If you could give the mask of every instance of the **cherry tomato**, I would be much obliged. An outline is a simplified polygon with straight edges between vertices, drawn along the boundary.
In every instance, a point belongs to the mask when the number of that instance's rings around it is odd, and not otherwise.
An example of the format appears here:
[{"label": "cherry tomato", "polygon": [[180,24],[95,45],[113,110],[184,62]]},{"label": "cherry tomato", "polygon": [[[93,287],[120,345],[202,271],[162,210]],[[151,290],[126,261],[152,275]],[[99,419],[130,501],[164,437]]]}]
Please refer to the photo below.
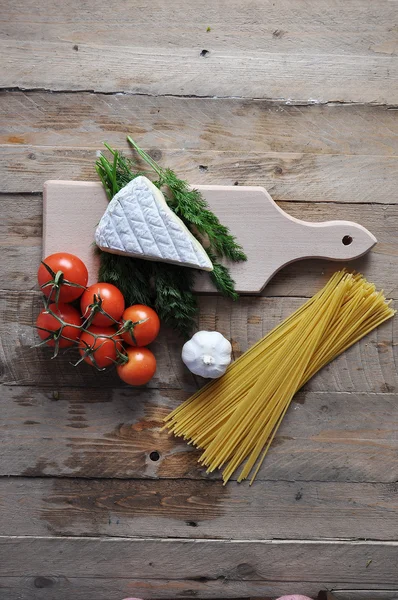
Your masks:
[{"label": "cherry tomato", "polygon": [[[114,325],[113,318],[116,322],[120,319],[125,308],[125,302],[122,294],[116,286],[106,283],[97,283],[90,286],[83,294],[81,300],[81,310],[84,318],[86,318],[94,311],[95,315],[90,324],[97,326],[101,326],[106,327]],[[109,315],[108,316],[100,312],[100,309]]]},{"label": "cherry tomato", "polygon": [[79,346],[79,351],[81,356],[85,362],[100,369],[112,365],[117,358],[117,351],[120,351],[122,347],[120,337],[109,338],[116,335],[116,329],[112,327],[100,327],[92,326],[81,334]]},{"label": "cherry tomato", "polygon": [[[45,341],[48,337],[47,345],[53,347],[58,343],[58,348],[63,348],[73,346],[80,337],[81,316],[77,310],[68,304],[57,304],[54,303],[49,305],[49,309],[43,309],[36,319],[36,324],[39,337]],[[64,326],[62,322],[69,324]],[[60,320],[56,319],[55,314]]]},{"label": "cherry tomato", "polygon": [[63,303],[72,301],[80,297],[86,287],[88,279],[88,272],[86,266],[77,256],[67,253],[55,253],[44,259],[38,270],[38,282],[44,295],[54,301]]},{"label": "cherry tomato", "polygon": [[156,370],[156,360],[154,355],[148,348],[142,347],[130,347],[126,349],[128,360],[126,363],[117,366],[117,372],[120,378],[125,382],[131,385],[137,386],[146,384],[153,376]]},{"label": "cherry tomato", "polygon": [[159,333],[160,321],[156,312],[148,306],[138,304],[129,307],[125,310],[122,316],[122,320],[128,329],[121,335],[126,343],[133,346],[145,346],[153,342]]}]

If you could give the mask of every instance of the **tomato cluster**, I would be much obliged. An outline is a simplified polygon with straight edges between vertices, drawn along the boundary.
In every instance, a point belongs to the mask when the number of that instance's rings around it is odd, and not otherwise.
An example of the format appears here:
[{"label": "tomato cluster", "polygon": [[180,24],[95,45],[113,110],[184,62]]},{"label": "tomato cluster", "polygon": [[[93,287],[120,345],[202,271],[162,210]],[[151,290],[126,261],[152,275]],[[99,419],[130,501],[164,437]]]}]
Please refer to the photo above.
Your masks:
[{"label": "tomato cluster", "polygon": [[[54,348],[54,358],[58,353],[58,349],[77,346],[81,356],[76,365],[83,361],[101,370],[115,364],[120,379],[131,385],[143,385],[152,378],[156,370],[156,358],[146,346],[155,340],[159,332],[160,322],[157,313],[151,308],[144,305],[135,305],[125,308],[125,301],[123,295],[114,285],[106,283],[96,283],[87,287],[88,275],[87,268],[78,257],[65,253],[56,253],[46,258],[41,264],[38,271],[38,282],[46,299],[44,308],[37,318],[36,327],[42,342],[38,345],[45,344]],[[69,303],[80,302],[80,311]]]}]

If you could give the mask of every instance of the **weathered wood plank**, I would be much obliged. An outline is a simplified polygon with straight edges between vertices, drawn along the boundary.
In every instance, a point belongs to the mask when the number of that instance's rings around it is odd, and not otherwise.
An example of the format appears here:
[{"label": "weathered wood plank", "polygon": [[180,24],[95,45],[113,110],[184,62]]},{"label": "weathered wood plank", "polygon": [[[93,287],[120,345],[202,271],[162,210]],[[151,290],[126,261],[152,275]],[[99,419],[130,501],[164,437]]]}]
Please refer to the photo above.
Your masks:
[{"label": "weathered wood plank", "polygon": [[42,197],[38,195],[0,195],[0,209],[1,213],[0,232],[0,245],[2,256],[0,263],[0,280],[2,289],[19,290],[31,290],[37,287],[37,281],[36,277],[38,266],[42,257]]},{"label": "weathered wood plank", "polygon": [[[1,473],[62,476],[25,483],[25,498],[17,480],[0,479],[10,492],[5,505],[7,528],[15,524],[23,538],[8,539],[1,556],[0,595],[10,600],[50,598],[85,600],[118,600],[127,596],[160,597],[272,597],[293,591],[315,596],[320,588],[339,588],[338,598],[394,598],[397,594],[397,544],[255,542],[255,537],[355,536],[396,539],[397,422],[395,321],[378,331],[322,372],[292,406],[255,487],[231,485],[224,489],[216,479],[205,480],[186,444],[160,435],[161,416],[188,395],[172,388],[193,389],[196,382],[180,367],[180,341],[164,333],[155,349],[159,362],[158,378],[151,384],[169,390],[135,391],[122,387],[112,375],[102,378],[88,369],[74,373],[67,360],[45,363],[45,353],[30,353],[31,325],[38,307],[36,296],[5,295],[4,317],[10,319],[1,332],[6,382],[43,385],[39,388],[3,387]],[[278,2],[257,0],[249,4],[234,0],[227,10],[211,0],[140,3],[139,18],[118,1],[53,4],[16,1],[1,13],[0,29],[3,33],[0,85],[156,93],[279,97],[284,102],[365,101],[396,104],[398,96],[394,4],[385,0]],[[264,102],[202,100],[82,94],[5,94],[2,99],[2,192],[41,191],[43,180],[52,177],[94,178],[93,161],[103,139],[123,148],[126,130],[194,183],[261,183],[279,200],[298,202],[286,211],[303,218],[322,216],[368,220],[381,243],[358,267],[396,298],[397,224],[397,112],[373,107],[273,107]],[[21,218],[7,212],[0,279],[8,290],[32,289],[40,250],[41,198],[18,197]],[[216,298],[202,298],[201,324],[232,336],[237,355],[302,300],[245,299],[233,307]],[[335,265],[307,263],[282,273],[267,294],[310,296]],[[129,536],[149,536],[214,537],[215,531],[253,541],[237,543],[116,539],[42,539],[23,535],[120,536],[120,524]],[[142,480],[76,480],[72,477],[138,477]],[[323,201],[353,204],[323,207]],[[323,391],[363,390],[367,394]],[[150,460],[151,451],[160,452],[159,461]]]},{"label": "weathered wood plank", "polygon": [[[350,4],[340,0],[298,1],[280,0],[277,4],[269,0],[254,0],[249,5],[238,0],[230,0],[227,11],[220,5],[209,0],[192,1],[174,0],[172,10],[165,0],[141,1],[139,5],[139,15],[126,11],[124,5],[117,1],[91,0],[82,4],[77,0],[69,0],[68,4],[57,7],[49,0],[43,1],[39,7],[33,0],[17,1],[3,9],[0,32],[13,38],[34,41],[61,41],[67,44],[78,44],[83,41],[98,44],[99,38],[102,43],[116,46],[148,46],[162,48],[166,45],[175,48],[189,43],[198,47],[224,49],[231,47],[240,49],[311,54],[318,52],[324,54],[374,56],[378,54],[394,55],[396,48],[395,30],[392,24],[396,15],[394,8],[388,0],[375,0],[371,3],[360,0],[351,0]],[[183,17],[184,28],[178,18]],[[206,31],[210,25],[211,31]]]},{"label": "weathered wood plank", "polygon": [[[50,390],[2,386],[2,442],[0,475],[50,476],[112,478],[154,478],[219,479],[218,472],[209,477],[197,463],[199,453],[181,439],[161,431],[164,416],[189,395],[179,390],[92,389],[87,386],[61,390],[56,395]],[[395,483],[398,478],[398,394],[344,393],[300,392],[290,407],[268,456],[257,478],[259,487],[263,480],[365,482]]]},{"label": "weathered wood plank", "polygon": [[[242,185],[264,185],[275,200],[337,202],[341,203],[348,202],[392,204],[396,202],[396,191],[398,183],[398,161],[396,157],[388,156],[334,155],[280,152],[246,153],[236,150],[225,152],[214,150],[189,150],[178,149],[166,153],[163,162],[193,184],[213,184],[232,185],[236,182]],[[95,169],[96,151],[91,149],[39,146],[6,145],[1,147],[1,172],[3,192],[18,193],[41,192],[46,179],[70,179],[97,180]]]},{"label": "weathered wood plank", "polygon": [[[33,325],[41,307],[41,295],[37,292],[0,292],[0,360],[3,367],[1,383],[33,386],[37,385],[57,389],[67,386],[72,387],[110,388],[121,387],[121,383],[114,370],[100,373],[85,363],[76,368],[71,365],[77,354],[75,349],[60,355],[56,360],[50,360],[51,348],[31,348],[38,340]],[[398,373],[396,367],[398,355],[397,334],[397,318],[385,323],[348,350],[320,372],[308,384],[306,390],[340,392],[351,391],[392,392],[398,388]],[[220,297],[199,297],[199,310],[198,329],[219,331],[232,342],[235,357],[237,357],[300,306],[304,300],[299,298],[277,298],[243,297],[236,303]],[[157,372],[147,387],[154,388],[174,388],[194,392],[204,381],[193,376],[184,366],[180,358],[183,340],[176,334],[165,328],[151,346],[157,359]],[[327,276],[323,275],[322,280],[326,282]]]},{"label": "weathered wood plank", "polygon": [[241,154],[270,152],[343,155],[398,156],[398,126],[397,111],[381,106],[331,105],[296,106],[276,104],[260,100],[212,99],[137,96],[120,94],[110,95],[83,93],[8,92],[0,95],[0,144],[42,146],[101,150],[104,139],[114,146],[128,150],[125,134],[130,133],[144,148],[152,150],[162,160],[161,151],[168,153],[178,149],[226,152],[238,149]]},{"label": "weathered wood plank", "polygon": [[[397,298],[398,244],[398,205],[363,205],[347,204],[338,206],[320,203],[279,202],[280,207],[294,217],[310,221],[332,220],[336,218],[353,221],[359,221],[377,237],[378,243],[369,255],[351,263],[352,268],[365,273],[368,278],[384,288],[388,297]],[[3,253],[3,259],[0,265],[0,277],[2,289],[15,290],[35,289],[37,267],[41,258],[41,245],[42,229],[41,224],[42,202],[41,196],[0,194],[0,204],[2,215],[0,226],[0,237]],[[285,268],[276,275],[263,291],[264,296],[298,296],[307,297],[318,291],[325,274],[330,274],[340,266],[336,263],[316,260],[299,262]]]},{"label": "weathered wood plank", "polygon": [[45,598],[52,599],[55,593],[57,600],[93,600],[120,600],[127,597],[142,597],[168,600],[172,598],[240,598],[254,596],[254,600],[269,600],[292,592],[304,594],[315,599],[321,588],[323,591],[339,587],[337,600],[397,600],[398,596],[397,586],[380,585],[363,587],[356,583],[356,589],[341,589],[343,584],[333,581],[312,582],[294,581],[287,583],[275,581],[260,582],[256,581],[232,581],[227,579],[213,580],[177,580],[135,579],[129,576],[117,578],[99,577],[68,577],[53,574],[44,576],[29,575],[18,577],[0,577],[0,592],[4,590],[7,600],[41,600]]},{"label": "weathered wood plank", "polygon": [[398,589],[386,589],[383,585],[383,589],[379,588],[367,589],[344,590],[344,589],[333,590],[333,596],[338,600],[398,600]]},{"label": "weathered wood plank", "polygon": [[354,539],[395,540],[398,535],[398,516],[397,484],[362,484],[356,483],[268,481],[252,487],[232,485],[225,487],[219,481],[141,480],[105,480],[0,478],[0,535],[150,537],[241,539]]},{"label": "weathered wood plank", "polygon": [[[322,102],[330,101],[396,103],[398,96],[396,50],[393,9],[390,3],[380,0],[365,8],[364,2],[346,3],[340,0],[329,6],[327,1],[299,3],[295,9],[286,1],[276,7],[270,0],[243,7],[236,0],[229,8],[229,18],[225,18],[225,11],[206,0],[199,3],[178,3],[171,12],[164,0],[153,4],[145,2],[139,13],[147,16],[143,19],[127,14],[113,3],[112,8],[103,3],[88,2],[82,19],[81,5],[73,1],[67,14],[55,13],[50,2],[44,2],[37,16],[33,19],[28,8],[16,6],[4,12],[2,53],[8,57],[0,66],[2,86],[61,90],[128,91],[136,93],[211,96],[236,96],[281,99],[285,101]],[[184,15],[185,26],[182,30],[178,16]],[[37,7],[30,9],[37,15]],[[210,22],[212,29],[206,32]]]},{"label": "weathered wood plank", "polygon": [[[188,588],[190,581],[224,580],[246,582],[261,582],[266,586],[269,582],[277,581],[287,590],[291,582],[303,580],[303,573],[311,573],[306,579],[323,587],[325,581],[343,581],[355,588],[357,583],[364,587],[366,584],[397,585],[397,542],[306,542],[257,540],[247,541],[187,540],[164,540],[112,538],[102,539],[86,537],[78,538],[37,538],[17,536],[0,538],[0,553],[3,577],[13,577],[61,574],[65,577],[134,578],[162,580],[184,580]],[[228,585],[221,596],[228,597]],[[367,569],[367,563],[372,561]]]},{"label": "weathered wood plank", "polygon": [[[299,56],[287,53],[270,53],[258,51],[213,50],[203,57],[201,48],[184,47],[176,49],[163,48],[159,51],[142,47],[123,47],[123,52],[115,46],[81,44],[78,52],[74,52],[73,45],[56,42],[27,42],[15,40],[5,41],[0,40],[1,53],[8,56],[9,60],[0,62],[0,84],[2,88],[41,89],[52,91],[87,91],[111,93],[126,92],[136,94],[161,95],[183,95],[274,99],[278,101],[304,103],[349,102],[394,105],[398,103],[398,70],[395,58],[388,56],[365,57],[332,55]],[[101,60],[100,77],[97,71]]]}]

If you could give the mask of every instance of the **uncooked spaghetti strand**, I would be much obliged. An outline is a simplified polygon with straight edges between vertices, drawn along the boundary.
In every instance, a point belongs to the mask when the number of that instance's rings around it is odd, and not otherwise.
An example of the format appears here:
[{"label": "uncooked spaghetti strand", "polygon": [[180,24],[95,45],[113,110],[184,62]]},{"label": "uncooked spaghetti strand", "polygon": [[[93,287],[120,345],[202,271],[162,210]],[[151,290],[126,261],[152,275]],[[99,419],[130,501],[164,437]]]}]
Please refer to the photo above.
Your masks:
[{"label": "uncooked spaghetti strand", "polygon": [[[282,382],[281,389],[277,391],[277,398],[279,393],[280,398],[276,406],[283,405],[283,411],[286,411],[295,393],[303,372],[311,359],[320,341],[325,330],[343,301],[343,296],[347,290],[345,285],[341,290],[340,296],[330,302],[329,306],[325,305],[326,310],[321,316],[317,325],[312,331],[308,333],[307,339],[309,342],[305,348],[302,348],[302,357],[299,364],[295,367],[291,381],[287,375],[288,383]],[[250,473],[270,434],[269,428],[265,428],[250,456],[242,472],[242,479]],[[276,425],[272,423],[273,427],[271,429]]]},{"label": "uncooked spaghetti strand", "polygon": [[[206,459],[207,455],[206,454],[203,458],[203,461],[204,459],[207,463]],[[277,358],[276,360],[278,363],[279,359],[279,358]],[[209,455],[209,452],[208,453]]]},{"label": "uncooked spaghetti strand", "polygon": [[[345,271],[336,272],[324,287],[292,314],[274,328],[263,338],[258,341],[228,368],[227,372],[222,379],[223,379],[239,367],[242,360],[248,358],[260,348],[273,343],[272,341],[267,342],[274,336],[276,340],[285,333],[282,330],[284,330],[300,317],[307,309],[311,305],[321,296],[323,295],[328,287],[332,287],[333,282],[341,280],[345,276]],[[171,420],[174,416],[183,411],[186,406],[195,400],[201,397],[205,393],[215,387],[220,380],[214,380],[205,385],[203,388],[195,393],[187,400],[165,417],[165,421]]]},{"label": "uncooked spaghetti strand", "polygon": [[[251,420],[257,416],[258,410],[258,405],[262,402],[254,402],[250,399],[258,397],[263,384],[260,377],[259,382],[250,392],[248,397],[241,406],[225,424],[211,445],[206,450],[201,459],[205,464],[211,464],[212,470],[215,466],[219,466],[227,459],[232,448],[242,434],[243,427],[250,427]],[[300,341],[304,331],[311,326],[311,323],[324,319],[324,315],[319,311],[318,304],[315,302],[306,315],[303,321],[302,328],[295,330],[290,345],[290,352],[283,356],[277,353],[270,362],[268,366],[271,373],[271,379],[267,386],[268,393],[272,392],[273,385],[277,385],[278,377],[278,365],[285,364],[286,371],[285,376],[289,379],[289,373],[294,371],[296,364],[292,357],[296,356],[299,361],[303,352],[302,347],[311,344],[311,338],[307,337],[304,341],[301,347],[295,344]],[[335,311],[338,303],[331,295],[326,299],[325,306],[325,312],[328,316],[331,311]],[[339,285],[339,294],[338,299],[342,298],[345,293],[347,287],[346,282],[342,281]],[[221,452],[219,449],[219,439],[224,437],[228,430],[228,441],[223,446]],[[310,351],[304,360],[310,360],[311,355]],[[319,339],[321,332],[317,330],[317,339]],[[219,457],[215,463],[214,459],[215,454]],[[284,347],[281,352],[284,353]]]},{"label": "uncooked spaghetti strand", "polygon": [[255,478],[295,393],[312,375],[339,354],[394,314],[382,292],[376,292],[374,285],[369,283],[359,274],[351,274],[341,271],[336,273],[316,295],[276,327],[231,365],[222,379],[209,384],[195,394],[166,418],[166,427],[192,444],[205,450],[199,460],[211,470],[224,465],[223,478],[226,482],[243,461],[248,458],[238,478],[240,482],[255,468],[251,481]]},{"label": "uncooked spaghetti strand", "polygon": [[303,380],[302,385],[303,385],[321,368],[325,366],[350,347],[377,327],[392,317],[396,312],[388,307],[388,310],[382,312],[381,314],[364,324],[364,326],[360,327],[355,330],[355,324],[350,330],[351,336],[345,336],[341,341],[328,351],[325,355],[321,357],[317,364],[307,372]]},{"label": "uncooked spaghetti strand", "polygon": [[[268,440],[266,446],[260,459],[259,460],[255,470],[250,481],[250,485],[252,485],[261,467],[270,447],[273,440],[290,405],[291,404],[287,404],[280,416],[271,435]],[[241,482],[244,478],[239,475],[238,482]]]}]

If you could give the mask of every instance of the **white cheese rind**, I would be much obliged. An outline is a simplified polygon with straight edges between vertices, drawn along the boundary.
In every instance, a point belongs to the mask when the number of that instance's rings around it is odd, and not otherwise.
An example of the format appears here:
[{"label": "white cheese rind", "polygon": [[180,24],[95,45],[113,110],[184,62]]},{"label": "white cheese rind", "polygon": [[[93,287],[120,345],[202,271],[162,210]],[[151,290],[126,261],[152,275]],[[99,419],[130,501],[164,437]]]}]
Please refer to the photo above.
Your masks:
[{"label": "white cheese rind", "polygon": [[162,261],[200,269],[212,272],[213,267],[209,257],[200,243],[191,233],[182,221],[168,206],[162,193],[150,180],[143,176],[139,176],[129,183],[116,194],[109,204],[96,230],[95,241],[101,250],[112,253],[150,260]]}]

